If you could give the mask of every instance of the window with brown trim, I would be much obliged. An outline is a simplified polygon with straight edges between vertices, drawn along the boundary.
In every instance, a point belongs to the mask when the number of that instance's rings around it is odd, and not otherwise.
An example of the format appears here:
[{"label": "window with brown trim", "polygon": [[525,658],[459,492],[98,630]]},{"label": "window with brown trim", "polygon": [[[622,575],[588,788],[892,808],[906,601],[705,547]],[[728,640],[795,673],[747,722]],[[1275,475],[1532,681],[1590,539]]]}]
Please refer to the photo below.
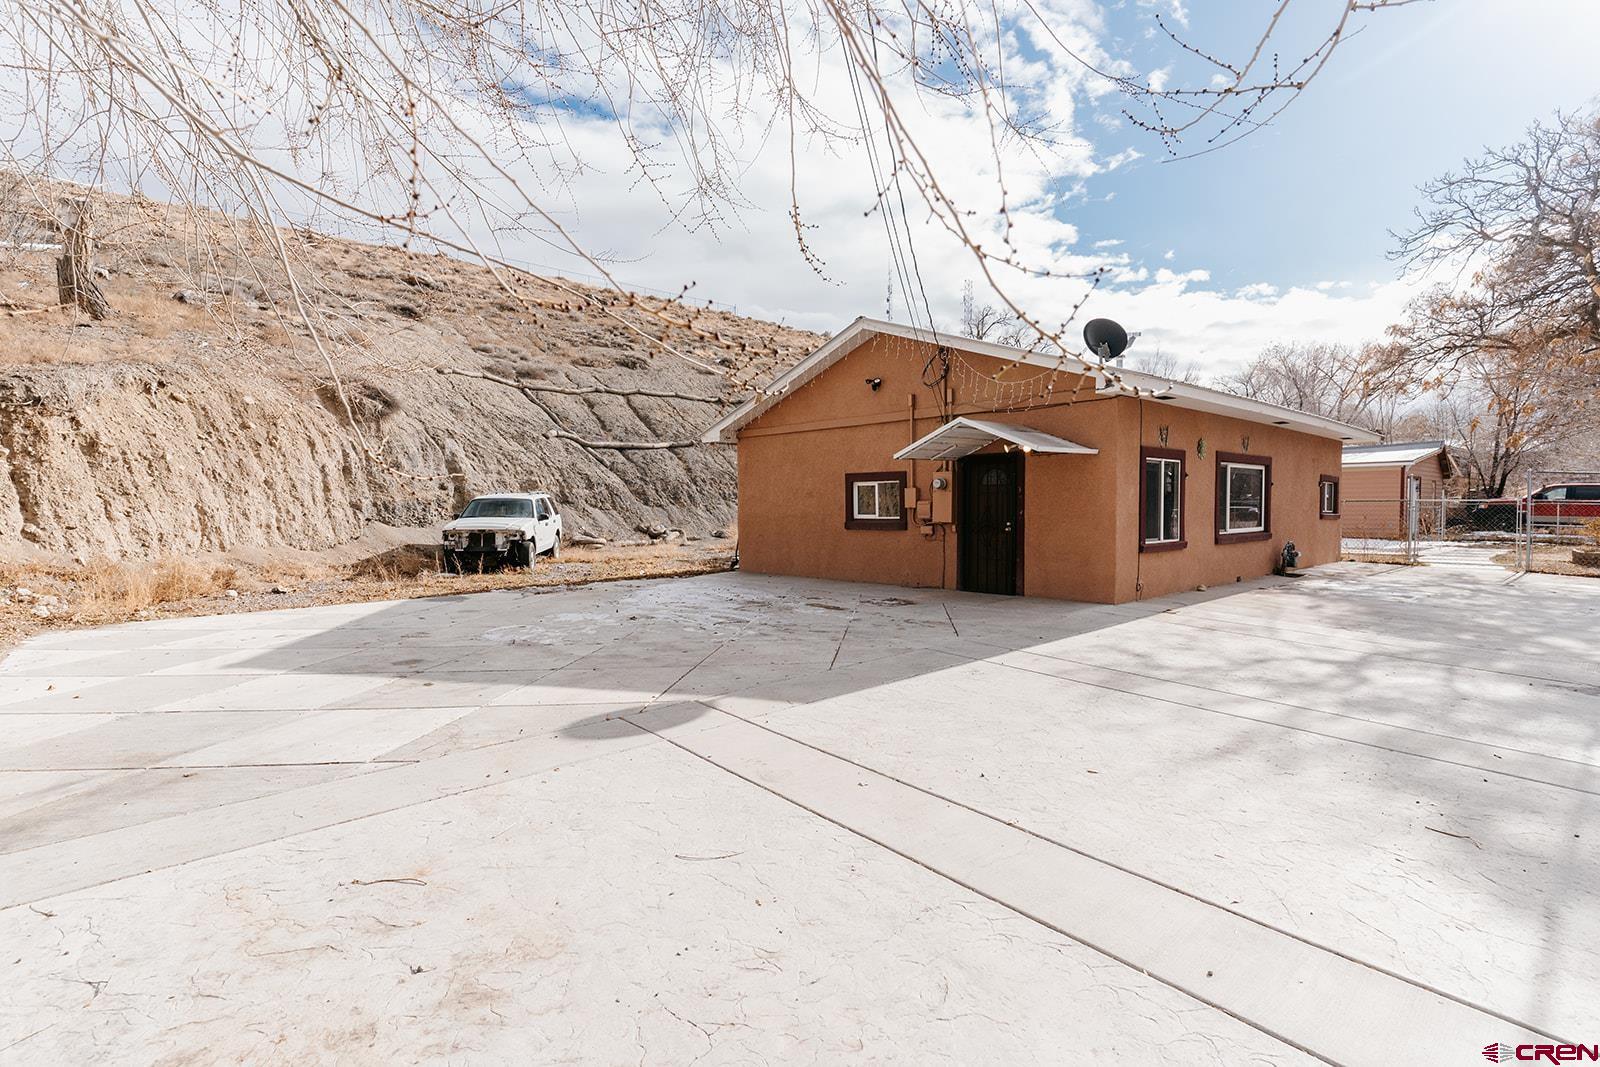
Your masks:
[{"label": "window with brown trim", "polygon": [[1323,518],[1338,518],[1340,513],[1339,486],[1339,477],[1323,475],[1319,479],[1319,515]]},{"label": "window with brown trim", "polygon": [[1141,449],[1140,512],[1140,550],[1146,552],[1180,549],[1186,547],[1184,530],[1186,473],[1185,468],[1185,454],[1182,450],[1148,447]]},{"label": "window with brown trim", "polygon": [[1216,479],[1216,542],[1220,544],[1264,540],[1271,537],[1271,458],[1244,454],[1218,452],[1217,456]]},{"label": "window with brown trim", "polygon": [[848,473],[845,477],[845,528],[850,529],[907,529],[907,519],[904,509],[904,500],[907,477],[905,472]]}]

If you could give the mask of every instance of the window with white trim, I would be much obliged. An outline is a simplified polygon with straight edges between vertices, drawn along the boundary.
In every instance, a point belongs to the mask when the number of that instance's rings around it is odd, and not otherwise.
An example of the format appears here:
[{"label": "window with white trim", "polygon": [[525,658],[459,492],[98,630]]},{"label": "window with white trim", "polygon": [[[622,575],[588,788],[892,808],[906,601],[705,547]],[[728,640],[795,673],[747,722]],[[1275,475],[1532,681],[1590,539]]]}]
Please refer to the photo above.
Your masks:
[{"label": "window with white trim", "polygon": [[1320,514],[1325,517],[1339,515],[1339,484],[1337,479],[1324,476],[1319,482],[1320,498]]},{"label": "window with white trim", "polygon": [[854,483],[854,500],[853,517],[857,519],[872,519],[893,520],[900,518],[902,506],[902,491],[899,481],[859,481]]},{"label": "window with white trim", "polygon": [[1142,542],[1146,545],[1175,544],[1183,539],[1181,522],[1183,465],[1181,458],[1146,457],[1144,468]]},{"label": "window with white trim", "polygon": [[1222,501],[1219,532],[1227,534],[1262,532],[1267,528],[1266,496],[1267,490],[1267,469],[1265,465],[1225,462],[1220,464]]},{"label": "window with white trim", "polygon": [[907,529],[907,518],[904,507],[907,479],[903,472],[869,472],[847,474],[845,481],[845,524],[847,529]]}]

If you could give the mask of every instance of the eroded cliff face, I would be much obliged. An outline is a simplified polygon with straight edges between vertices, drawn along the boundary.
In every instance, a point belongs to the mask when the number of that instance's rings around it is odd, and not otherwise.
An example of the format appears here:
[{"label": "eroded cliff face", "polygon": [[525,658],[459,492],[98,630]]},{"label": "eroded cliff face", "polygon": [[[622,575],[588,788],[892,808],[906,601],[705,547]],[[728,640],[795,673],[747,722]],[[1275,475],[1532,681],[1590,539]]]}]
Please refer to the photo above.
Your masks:
[{"label": "eroded cliff face", "polygon": [[[740,382],[693,365],[580,301],[530,316],[471,264],[330,240],[324,278],[353,309],[336,366],[355,413],[354,425],[308,341],[278,316],[268,295],[236,289],[200,294],[182,288],[182,271],[160,253],[113,261],[104,285],[119,314],[105,323],[84,323],[55,312],[0,323],[0,557],[39,554],[133,558],[171,553],[283,548],[323,550],[355,540],[369,523],[423,527],[450,516],[465,496],[494,491],[545,489],[562,503],[568,532],[618,538],[655,522],[702,534],[735,520],[734,450],[714,445],[679,451],[595,451],[543,436],[553,425],[591,439],[661,440],[694,438],[754,381],[762,380],[815,345],[815,336],[719,312],[701,317],[705,328],[661,337],[702,363],[740,365]],[[551,385],[641,387],[719,398],[721,405],[650,397],[540,393],[534,398],[490,381],[437,373],[441,367]],[[0,267],[0,290],[38,294],[47,284],[48,258]],[[761,368],[738,355],[742,347],[767,349]]]},{"label": "eroded cliff face", "polygon": [[[562,503],[569,531],[615,537],[656,521],[701,533],[734,521],[736,484],[732,449],[716,447],[656,452],[598,452],[541,436],[553,422],[519,393],[491,383],[421,371],[357,380],[348,387],[357,394],[376,383],[399,408],[385,417],[358,418],[361,442],[337,404],[307,381],[227,368],[212,360],[154,366],[136,363],[23,367],[0,373],[0,551],[30,547],[66,554],[120,557],[255,547],[327,548],[355,539],[370,521],[399,526],[425,526],[450,514],[460,496],[499,490],[547,490]],[[712,420],[718,408],[664,399],[545,394],[540,401],[563,427],[590,437],[654,440],[692,436]],[[662,367],[652,384],[683,375]]]}]

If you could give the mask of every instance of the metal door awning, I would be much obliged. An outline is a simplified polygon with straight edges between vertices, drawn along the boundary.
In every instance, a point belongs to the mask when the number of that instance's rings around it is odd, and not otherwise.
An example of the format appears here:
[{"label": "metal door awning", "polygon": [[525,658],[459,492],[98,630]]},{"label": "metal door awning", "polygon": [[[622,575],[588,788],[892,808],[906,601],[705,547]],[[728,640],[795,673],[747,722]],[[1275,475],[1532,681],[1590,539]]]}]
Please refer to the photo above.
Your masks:
[{"label": "metal door awning", "polygon": [[1002,440],[1018,446],[1024,452],[1092,455],[1099,454],[1097,449],[1078,444],[1026,426],[958,417],[895,453],[893,459],[944,460],[955,459],[974,453],[997,440]]}]

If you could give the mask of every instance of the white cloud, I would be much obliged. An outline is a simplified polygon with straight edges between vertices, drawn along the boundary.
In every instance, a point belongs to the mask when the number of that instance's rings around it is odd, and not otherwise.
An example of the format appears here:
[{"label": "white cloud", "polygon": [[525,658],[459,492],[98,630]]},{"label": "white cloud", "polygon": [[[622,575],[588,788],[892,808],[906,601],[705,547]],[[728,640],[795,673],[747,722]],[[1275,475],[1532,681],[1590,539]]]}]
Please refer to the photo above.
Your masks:
[{"label": "white cloud", "polygon": [[[860,143],[800,141],[793,170],[807,242],[822,263],[820,275],[802,257],[788,213],[791,175],[785,137],[769,137],[759,114],[730,117],[735,141],[764,146],[742,168],[738,204],[726,208],[718,224],[687,227],[670,219],[675,170],[667,172],[668,205],[640,180],[612,125],[596,117],[570,116],[562,130],[585,169],[549,207],[587,248],[614,250],[613,273],[622,283],[670,293],[692,282],[691,300],[715,299],[747,314],[827,332],[864,313],[925,324],[929,315],[944,328],[958,321],[963,283],[975,281],[980,301],[988,299],[977,260],[932,219],[909,183],[889,187],[891,205],[907,209],[886,216],[872,196],[880,181]],[[939,180],[984,248],[999,253],[1007,236],[1018,260],[1051,276],[1000,273],[1007,292],[1048,325],[1059,322],[1089,289],[1082,276],[1098,266],[1111,271],[1080,312],[1080,319],[1105,315],[1145,334],[1144,344],[1199,363],[1211,374],[1231,370],[1271,342],[1302,339],[1357,340],[1374,337],[1396,318],[1413,288],[1401,283],[1380,283],[1363,290],[1343,281],[1289,288],[1265,280],[1238,288],[1214,284],[1204,251],[1186,251],[1186,260],[1203,264],[1185,272],[1138,260],[1118,236],[1083,242],[1071,213],[1085,202],[1110,203],[1117,193],[1109,173],[1134,157],[1101,155],[1074,134],[1084,122],[1076,107],[1091,83],[1049,66],[1049,56],[1007,76],[1063,83],[1039,98],[1057,132],[1054,151],[1041,157],[1027,145],[1007,143],[1001,153],[1010,233],[999,210],[999,180],[984,121],[945,97],[925,98],[907,113],[923,146],[934,151]],[[495,234],[508,256],[581,278],[586,270],[577,260],[557,261],[549,247],[522,234]],[[847,80],[818,77],[819,102],[838,115],[853,115]],[[1092,11],[1064,38],[1075,47],[1094,48]],[[1040,52],[1053,54],[1057,44],[1034,42]],[[1176,249],[1166,249],[1159,262],[1175,262]]]},{"label": "white cloud", "polygon": [[1207,375],[1223,374],[1239,367],[1268,344],[1281,341],[1320,340],[1355,342],[1380,339],[1386,327],[1398,319],[1408,301],[1421,290],[1417,281],[1402,279],[1339,293],[1298,286],[1278,294],[1273,286],[1257,284],[1231,293],[1175,280],[1163,283],[1159,277],[1154,285],[1118,287],[1094,296],[1092,314],[1112,317],[1129,329],[1142,331],[1141,347],[1160,348],[1184,361],[1195,360]]},{"label": "white cloud", "polygon": [[1139,7],[1144,8],[1165,8],[1170,17],[1181,26],[1188,26],[1188,12],[1182,0],[1139,0]]},{"label": "white cloud", "polygon": [[[799,162],[798,182],[807,239],[823,261],[824,278],[811,271],[797,249],[788,217],[788,159],[763,156],[744,173],[746,203],[719,233],[665,226],[659,201],[642,194],[616,154],[609,128],[570,126],[591,169],[571,194],[571,209],[562,216],[589,246],[619,250],[615,274],[624,282],[670,292],[692,281],[694,299],[714,298],[748,314],[829,333],[861,314],[925,323],[924,292],[936,322],[947,328],[958,320],[963,282],[975,280],[980,301],[988,299],[975,259],[934,225],[906,189],[915,234],[905,266],[913,298],[909,305],[880,212],[872,209],[872,176],[865,160],[854,148],[807,152]],[[1403,281],[1356,286],[1345,280],[1290,288],[1263,280],[1237,288],[1214,285],[1208,267],[1180,271],[1132,259],[1121,237],[1084,242],[1068,217],[1048,167],[1021,165],[1007,172],[1013,244],[1021,261],[1076,275],[1102,265],[1112,270],[1079,315],[1112,317],[1145,335],[1141,343],[1198,363],[1211,375],[1233,370],[1269,343],[1290,340],[1362,340],[1379,337],[1417,288]],[[1055,325],[1088,290],[1081,278],[1002,276],[1008,292],[1046,322]],[[992,167],[975,149],[970,166],[951,169],[947,181],[959,204],[998,206]],[[975,135],[962,118],[925,115],[933,143],[952,144]],[[974,219],[986,247],[1000,247],[999,215]],[[1085,150],[1063,162],[1074,174],[1093,173],[1101,165]],[[527,246],[512,252],[545,263],[538,250]],[[1161,262],[1176,260],[1173,248],[1162,253]],[[892,285],[895,296],[886,308],[885,290]],[[1065,334],[1076,341],[1076,323]]]}]

